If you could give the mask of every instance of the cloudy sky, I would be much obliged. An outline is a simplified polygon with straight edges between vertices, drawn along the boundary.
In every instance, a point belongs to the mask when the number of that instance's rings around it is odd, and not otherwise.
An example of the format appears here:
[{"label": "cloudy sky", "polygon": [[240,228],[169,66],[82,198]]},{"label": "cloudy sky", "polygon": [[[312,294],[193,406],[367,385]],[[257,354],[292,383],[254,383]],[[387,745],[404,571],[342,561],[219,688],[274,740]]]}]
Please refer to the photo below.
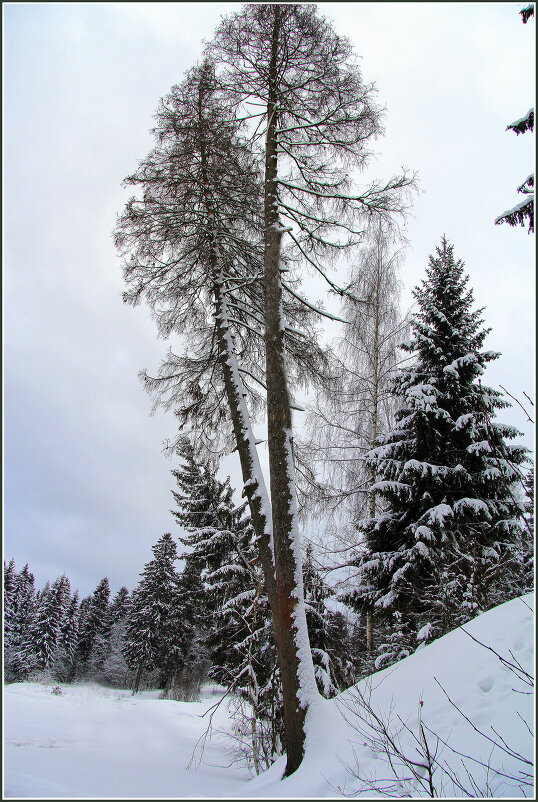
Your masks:
[{"label": "cloudy sky", "polygon": [[[14,557],[19,568],[28,561],[39,585],[65,571],[84,596],[93,590],[101,576],[108,575],[114,591],[123,583],[132,589],[160,534],[175,529],[170,513],[173,463],[162,455],[162,442],[176,433],[173,414],[150,416],[151,403],[136,375],[142,367],[154,372],[165,350],[145,309],[122,306],[122,276],[110,234],[128,193],[120,183],[152,146],[149,130],[159,100],[198,58],[222,15],[240,8],[236,3],[9,4],[4,4],[4,270],[3,277],[4,373],[4,557]],[[493,327],[486,346],[503,354],[486,375],[490,385],[504,387],[522,400],[534,387],[534,238],[524,230],[492,225],[495,217],[518,202],[516,188],[533,169],[533,135],[517,136],[504,128],[534,105],[534,19],[524,26],[518,13],[523,3],[319,3],[319,10],[334,21],[336,31],[350,38],[360,56],[364,79],[377,85],[379,102],[386,107],[386,136],[377,142],[373,174],[387,176],[404,165],[418,172],[421,189],[405,231],[410,244],[402,271],[404,305],[410,302],[412,288],[423,278],[428,256],[445,233],[463,260],[487,325]],[[522,429],[527,446],[533,447],[533,429],[517,406],[502,417]]]}]

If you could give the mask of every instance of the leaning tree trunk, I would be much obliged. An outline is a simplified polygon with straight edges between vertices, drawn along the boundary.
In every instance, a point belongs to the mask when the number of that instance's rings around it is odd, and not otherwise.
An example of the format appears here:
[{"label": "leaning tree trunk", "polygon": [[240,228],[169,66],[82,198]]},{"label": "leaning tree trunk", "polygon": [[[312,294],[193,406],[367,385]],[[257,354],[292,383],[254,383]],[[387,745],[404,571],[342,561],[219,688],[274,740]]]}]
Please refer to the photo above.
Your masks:
[{"label": "leaning tree trunk", "polygon": [[[244,491],[248,502],[264,576],[266,590],[271,609],[275,609],[275,574],[273,552],[273,536],[270,504],[256,448],[255,440],[245,399],[245,391],[240,373],[229,324],[229,318],[220,258],[214,203],[209,187],[208,162],[203,112],[205,87],[201,82],[198,97],[198,117],[200,125],[200,138],[199,143],[204,201],[207,218],[207,225],[212,244],[209,255],[211,272],[213,276],[213,289],[219,361],[223,374],[224,385],[243,477]],[[276,641],[277,635],[275,628],[276,617],[273,615],[273,629]]]},{"label": "leaning tree trunk", "polygon": [[[273,554],[273,532],[270,503],[263,476],[248,412],[244,398],[245,393],[238,366],[229,328],[226,299],[223,290],[223,282],[217,278],[214,288],[217,336],[220,363],[223,372],[224,382],[243,477],[244,491],[248,501],[264,576],[266,591],[272,612],[275,608],[276,593],[275,586],[275,570]],[[276,641],[278,637],[276,630],[277,620],[273,615],[273,629]]]},{"label": "leaning tree trunk", "polygon": [[276,580],[276,606],[278,638],[277,645],[282,682],[287,761],[285,777],[297,769],[303,759],[305,735],[305,717],[313,696],[317,691],[307,629],[302,584],[302,568],[298,533],[292,446],[292,432],[291,409],[284,358],[280,250],[283,231],[279,223],[277,189],[277,168],[278,158],[276,138],[277,118],[277,79],[276,58],[279,34],[279,13],[276,5],[271,46],[265,163],[265,242],[264,265],[266,371],[269,460]]}]

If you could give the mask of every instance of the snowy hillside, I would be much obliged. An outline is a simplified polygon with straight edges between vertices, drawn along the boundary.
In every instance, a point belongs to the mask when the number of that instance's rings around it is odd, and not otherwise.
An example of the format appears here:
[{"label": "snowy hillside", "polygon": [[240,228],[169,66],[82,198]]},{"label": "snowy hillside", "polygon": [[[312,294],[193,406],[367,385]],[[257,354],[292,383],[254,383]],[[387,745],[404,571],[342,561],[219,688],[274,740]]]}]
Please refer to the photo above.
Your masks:
[{"label": "snowy hillside", "polygon": [[[250,780],[246,769],[230,764],[229,743],[221,732],[230,726],[224,703],[215,713],[211,741],[207,739],[201,762],[191,760],[195,746],[207,727],[208,716],[200,717],[219,698],[209,693],[197,704],[158,700],[158,692],[131,697],[130,693],[86,685],[62,686],[58,696],[50,688],[32,683],[11,684],[4,688],[4,797],[78,798],[82,797],[133,798],[231,797],[235,798],[373,796],[428,796],[428,769],[415,767],[416,773],[424,778],[422,791],[407,766],[394,761],[395,777],[372,730],[352,713],[358,694],[363,694],[406,756],[416,763],[425,764],[420,752],[419,710],[428,747],[439,764],[431,776],[436,796],[477,796],[534,797],[534,787],[508,778],[534,774],[527,761],[533,756],[534,698],[530,686],[517,676],[517,666],[533,674],[534,600],[531,594],[496,608],[442,638],[331,701],[323,701],[310,722],[305,759],[296,774],[280,782],[285,761],[280,759],[264,774]],[[497,654],[516,667],[516,673],[500,660]]]}]

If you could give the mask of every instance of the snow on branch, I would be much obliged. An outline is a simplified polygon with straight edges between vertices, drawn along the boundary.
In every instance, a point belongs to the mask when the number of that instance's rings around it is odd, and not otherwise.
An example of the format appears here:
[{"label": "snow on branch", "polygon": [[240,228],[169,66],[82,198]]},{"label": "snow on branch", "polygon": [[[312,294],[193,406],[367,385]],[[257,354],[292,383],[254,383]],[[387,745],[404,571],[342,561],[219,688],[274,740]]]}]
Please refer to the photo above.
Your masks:
[{"label": "snow on branch", "polygon": [[534,175],[532,172],[525,180],[517,189],[518,192],[528,195],[533,193],[534,185]]},{"label": "snow on branch", "polygon": [[531,16],[534,16],[534,4],[530,4],[522,9],[519,12],[522,18],[523,23],[526,24],[528,20]]},{"label": "snow on branch", "polygon": [[506,130],[513,130],[518,136],[520,133],[524,133],[528,130],[533,131],[534,123],[534,108],[532,107],[524,116],[515,121],[511,123],[507,126]]},{"label": "snow on branch", "polygon": [[534,194],[529,194],[518,204],[495,219],[496,225],[506,222],[511,226],[522,225],[524,228],[528,220],[529,233],[534,232]]}]

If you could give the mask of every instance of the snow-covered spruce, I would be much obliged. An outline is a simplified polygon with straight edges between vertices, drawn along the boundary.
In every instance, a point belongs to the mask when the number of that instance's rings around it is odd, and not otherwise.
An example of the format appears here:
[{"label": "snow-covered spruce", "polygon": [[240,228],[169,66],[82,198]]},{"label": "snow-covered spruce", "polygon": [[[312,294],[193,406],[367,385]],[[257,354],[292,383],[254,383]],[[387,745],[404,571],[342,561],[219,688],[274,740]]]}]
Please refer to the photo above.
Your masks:
[{"label": "snow-covered spruce", "polygon": [[75,672],[78,677],[87,677],[95,667],[95,657],[100,664],[100,659],[103,654],[102,648],[105,636],[110,594],[110,587],[108,578],[104,577],[98,584],[92,596],[81,602],[79,629],[79,636],[75,661]]},{"label": "snow-covered spruce", "polygon": [[129,668],[136,671],[134,692],[138,692],[144,671],[158,671],[165,676],[165,684],[173,679],[170,675],[171,665],[175,665],[182,653],[180,634],[172,624],[171,611],[177,602],[179,578],[175,565],[178,558],[176,544],[170,533],[164,533],[152,548],[154,556],[146,565],[141,575],[141,580],[132,594],[125,630],[123,653]]},{"label": "snow-covered spruce", "polygon": [[[517,191],[525,195],[525,199],[500,215],[494,221],[496,225],[506,223],[513,227],[519,225],[523,227],[528,224],[528,233],[534,232],[534,175],[530,174],[527,178],[519,187]],[[518,136],[529,131],[533,133],[534,125],[534,108],[530,108],[527,113],[507,126],[507,130],[515,132]],[[530,16],[534,16],[534,4],[524,8],[519,12],[522,17],[523,23],[527,23]]]},{"label": "snow-covered spruce", "polygon": [[188,566],[197,566],[203,585],[203,595],[199,607],[203,610],[201,640],[210,662],[209,677],[243,697],[250,706],[252,729],[245,737],[254,737],[253,752],[268,724],[273,749],[269,751],[269,757],[274,752],[283,732],[279,679],[271,623],[271,614],[256,548],[254,531],[246,510],[246,502],[237,507],[233,504],[233,491],[229,479],[222,481],[217,478],[215,466],[196,459],[193,446],[183,437],[177,450],[184,464],[172,471],[177,483],[177,490],[172,491],[177,507],[172,513],[186,534],[180,535],[179,539],[188,549],[182,556]]},{"label": "snow-covered spruce", "polygon": [[318,689],[324,698],[329,698],[353,684],[354,675],[350,655],[350,641],[347,624],[341,612],[333,612],[326,602],[335,595],[334,590],[328,586],[315,566],[312,545],[308,542],[303,567],[303,582],[307,625]]},{"label": "snow-covered spruce", "polygon": [[452,247],[444,237],[435,257],[430,257],[426,278],[414,292],[419,308],[411,322],[412,338],[405,348],[414,361],[396,376],[394,388],[401,405],[395,427],[366,458],[378,480],[372,487],[388,504],[387,510],[358,523],[368,549],[357,557],[358,575],[350,600],[358,607],[374,610],[381,621],[392,616],[389,626],[390,640],[382,644],[383,659],[388,662],[417,647],[417,632],[432,639],[450,630],[478,613],[515,595],[525,589],[521,570],[522,508],[515,489],[527,449],[506,442],[520,433],[495,421],[495,411],[508,405],[499,392],[482,385],[480,378],[487,363],[499,355],[481,349],[489,330],[482,328],[481,310],[472,311],[473,295],[461,260],[455,261]]},{"label": "snow-covered spruce", "polygon": [[33,575],[26,564],[20,572],[16,571],[14,559],[6,567],[4,563],[4,676],[6,681],[13,681],[27,678],[31,668],[28,658],[28,653],[26,647],[27,635],[35,617],[37,605]]},{"label": "snow-covered spruce", "polygon": [[61,636],[62,628],[66,615],[70,599],[70,584],[67,576],[63,575],[55,580],[52,585],[40,595],[35,617],[27,632],[24,648],[28,663],[36,670],[46,670],[53,671]]}]

